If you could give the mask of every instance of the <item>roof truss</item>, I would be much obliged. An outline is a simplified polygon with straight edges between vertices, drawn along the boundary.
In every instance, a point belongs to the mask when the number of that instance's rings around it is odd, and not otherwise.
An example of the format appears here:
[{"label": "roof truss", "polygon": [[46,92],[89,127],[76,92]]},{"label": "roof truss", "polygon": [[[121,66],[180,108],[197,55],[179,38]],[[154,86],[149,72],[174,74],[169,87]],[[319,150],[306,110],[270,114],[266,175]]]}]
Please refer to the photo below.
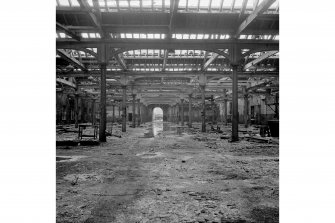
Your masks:
[{"label": "roof truss", "polygon": [[259,57],[252,61],[248,63],[244,66],[244,69],[247,69],[253,66],[267,58],[273,55],[279,51],[269,51],[259,56]]},{"label": "roof truss", "polygon": [[88,71],[86,67],[76,59],[70,55],[63,49],[57,49],[57,53],[63,58],[76,67],[82,69],[84,71]]},{"label": "roof truss", "polygon": [[276,0],[265,0],[259,5],[258,5],[256,9],[241,23],[236,32],[234,36],[236,38],[240,35],[243,30],[245,30],[250,23],[255,20],[256,17],[260,14],[261,14],[269,8],[275,1]]}]

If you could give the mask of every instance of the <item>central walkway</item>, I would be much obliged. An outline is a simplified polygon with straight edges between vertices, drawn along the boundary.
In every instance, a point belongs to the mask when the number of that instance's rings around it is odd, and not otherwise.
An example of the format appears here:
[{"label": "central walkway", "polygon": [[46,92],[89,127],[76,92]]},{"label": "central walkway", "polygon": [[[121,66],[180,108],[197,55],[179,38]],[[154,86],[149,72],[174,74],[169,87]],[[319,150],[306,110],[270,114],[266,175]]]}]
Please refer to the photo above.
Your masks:
[{"label": "central walkway", "polygon": [[214,134],[193,134],[186,129],[183,133],[177,130],[177,126],[172,123],[153,122],[143,128],[127,129],[127,137],[118,138],[109,136],[108,142],[96,147],[74,147],[70,149],[57,149],[57,155],[64,156],[80,156],[81,158],[71,161],[65,160],[57,163],[57,222],[205,222],[278,222],[278,146],[264,146],[243,142],[232,144]]}]

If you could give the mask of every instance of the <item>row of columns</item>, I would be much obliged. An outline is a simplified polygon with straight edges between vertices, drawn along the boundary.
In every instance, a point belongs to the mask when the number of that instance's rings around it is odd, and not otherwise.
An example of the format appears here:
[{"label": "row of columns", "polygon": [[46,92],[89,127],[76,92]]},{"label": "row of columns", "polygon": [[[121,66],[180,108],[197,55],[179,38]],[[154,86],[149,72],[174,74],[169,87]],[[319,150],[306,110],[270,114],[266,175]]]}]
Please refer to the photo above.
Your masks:
[{"label": "row of columns", "polygon": [[[241,56],[240,48],[235,43],[230,50],[231,64],[233,72],[232,73],[232,137],[231,141],[238,141],[238,71],[239,60]],[[106,67],[108,59],[108,45],[103,45],[105,46],[99,47],[99,57],[101,72],[100,91],[101,89],[100,100],[100,117],[99,140],[105,143],[106,139],[105,131],[106,129]],[[202,81],[200,81],[200,85],[202,93],[202,105],[203,103],[202,112],[202,132],[206,132],[205,117],[206,113],[205,104],[205,83]],[[122,112],[123,110],[122,119],[122,131],[125,132],[126,130],[126,85],[122,86],[123,91]],[[181,100],[182,109],[181,116],[182,125],[184,125],[184,111],[183,100]],[[227,121],[226,112],[226,100],[225,103],[225,122]],[[133,113],[135,118],[134,107],[133,107]],[[133,106],[135,99],[133,95]],[[133,126],[135,126],[134,119],[133,120]]]}]

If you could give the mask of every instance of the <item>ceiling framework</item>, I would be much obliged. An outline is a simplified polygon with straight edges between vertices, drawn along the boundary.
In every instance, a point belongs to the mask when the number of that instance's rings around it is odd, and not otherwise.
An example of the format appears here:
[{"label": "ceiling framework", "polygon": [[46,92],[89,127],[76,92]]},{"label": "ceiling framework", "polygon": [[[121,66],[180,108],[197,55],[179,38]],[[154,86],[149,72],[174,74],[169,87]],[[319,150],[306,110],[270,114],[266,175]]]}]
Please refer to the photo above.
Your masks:
[{"label": "ceiling framework", "polygon": [[277,0],[222,0],[218,1],[208,0],[147,0],[131,1],[111,0],[107,1],[93,0],[66,0],[57,2],[56,13],[56,71],[57,81],[64,87],[70,87],[99,97],[99,91],[101,68],[101,47],[105,47],[108,55],[106,59],[106,78],[107,96],[119,97],[122,93],[120,86],[126,82],[129,90],[134,88],[145,103],[156,103],[176,104],[180,98],[187,98],[190,93],[196,95],[200,94],[199,85],[202,80],[206,82],[206,95],[210,94],[218,98],[222,97],[224,88],[228,90],[228,97],[231,97],[232,77],[232,67],[234,56],[231,50],[233,46],[238,46],[240,56],[237,62],[241,65],[238,74],[238,84],[240,92],[242,85],[251,88],[254,84],[265,88],[268,81],[275,82],[279,77],[279,5]]}]

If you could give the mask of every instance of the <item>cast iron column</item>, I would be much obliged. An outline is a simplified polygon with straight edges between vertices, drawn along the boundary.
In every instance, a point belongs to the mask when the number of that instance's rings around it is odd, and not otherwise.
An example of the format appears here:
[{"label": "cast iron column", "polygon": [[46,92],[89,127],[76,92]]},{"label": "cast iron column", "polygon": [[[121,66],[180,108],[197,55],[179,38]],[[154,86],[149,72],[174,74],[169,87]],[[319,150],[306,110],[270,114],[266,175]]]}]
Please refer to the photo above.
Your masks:
[{"label": "cast iron column", "polygon": [[120,102],[118,102],[118,117],[120,120],[121,116],[121,112],[122,108]]},{"label": "cast iron column", "polygon": [[112,115],[113,113],[112,120],[113,124],[115,121],[115,103],[114,101],[112,106],[113,108],[113,112]]},{"label": "cast iron column", "polygon": [[245,128],[249,127],[248,126],[248,95],[246,91],[246,87],[244,85],[243,89],[244,103],[244,116]]},{"label": "cast iron column", "polygon": [[205,85],[200,85],[202,93],[202,106],[203,104],[202,109],[202,132],[206,132],[206,125],[205,121],[206,115],[205,97]]},{"label": "cast iron column", "polygon": [[100,117],[99,136],[99,141],[102,142],[106,142],[106,100],[106,63],[101,63],[100,66],[101,70],[101,74],[100,89],[101,90],[100,97]]},{"label": "cast iron column", "polygon": [[214,97],[211,99],[211,105],[213,114],[212,117],[212,125],[216,124],[215,123],[215,110]]},{"label": "cast iron column", "polygon": [[140,99],[137,99],[137,118],[138,126],[140,126],[141,122],[141,117],[140,114],[141,116],[140,107]]},{"label": "cast iron column", "polygon": [[231,53],[232,63],[231,62],[232,70],[232,114],[232,136],[231,140],[232,142],[237,141],[239,140],[238,135],[238,122],[239,124],[238,118],[239,120],[238,113],[238,71],[239,61],[240,51],[237,45],[235,43],[231,49]]},{"label": "cast iron column", "polygon": [[92,125],[95,125],[95,114],[96,116],[95,111],[95,99],[92,99],[92,110],[91,108],[92,114],[91,113],[92,117]]},{"label": "cast iron column", "polygon": [[122,108],[122,132],[126,132],[126,85],[123,85],[122,87],[123,93]]},{"label": "cast iron column", "polygon": [[226,95],[227,90],[225,88],[223,91],[224,105],[223,103],[224,107],[224,120],[226,127],[228,122],[227,105],[227,93]]},{"label": "cast iron column", "polygon": [[181,99],[181,125],[184,126],[184,103],[183,105],[184,99]]},{"label": "cast iron column", "polygon": [[79,113],[78,108],[78,98],[79,96],[77,92],[75,94],[74,107],[75,105],[75,128],[78,128],[78,117]]},{"label": "cast iron column", "polygon": [[135,110],[136,112],[135,105],[135,100],[136,94],[132,94],[132,114],[133,112],[132,119],[132,128],[135,128],[136,126],[136,117]]},{"label": "cast iron column", "polygon": [[188,125],[191,129],[192,125],[192,94],[190,94],[189,97],[189,121]]},{"label": "cast iron column", "polygon": [[232,141],[237,141],[239,140],[238,135],[238,76],[237,69],[238,65],[233,65],[233,70],[232,95]]}]

